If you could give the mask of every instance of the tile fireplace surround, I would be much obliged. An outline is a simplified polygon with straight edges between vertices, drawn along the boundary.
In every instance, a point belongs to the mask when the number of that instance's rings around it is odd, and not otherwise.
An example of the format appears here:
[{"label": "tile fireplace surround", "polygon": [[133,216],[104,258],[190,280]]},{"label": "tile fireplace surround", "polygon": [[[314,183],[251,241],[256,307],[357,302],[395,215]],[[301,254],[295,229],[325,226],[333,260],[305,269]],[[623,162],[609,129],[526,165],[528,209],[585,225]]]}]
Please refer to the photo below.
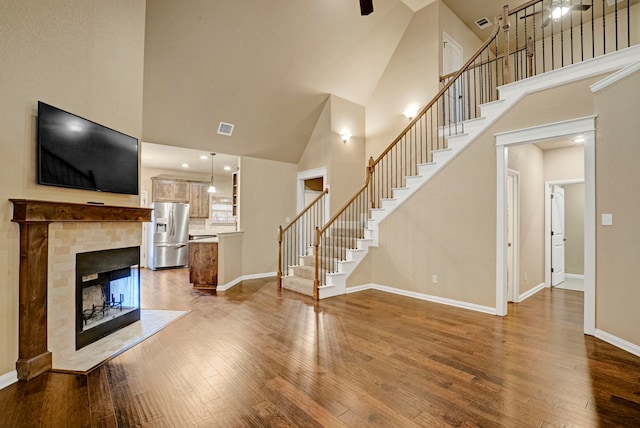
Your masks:
[{"label": "tile fireplace surround", "polygon": [[14,207],[12,221],[20,224],[19,323],[19,358],[16,363],[19,380],[29,380],[52,368],[52,358],[69,358],[75,351],[75,253],[141,245],[141,222],[151,221],[151,208],[125,207],[16,199],[10,199]]}]

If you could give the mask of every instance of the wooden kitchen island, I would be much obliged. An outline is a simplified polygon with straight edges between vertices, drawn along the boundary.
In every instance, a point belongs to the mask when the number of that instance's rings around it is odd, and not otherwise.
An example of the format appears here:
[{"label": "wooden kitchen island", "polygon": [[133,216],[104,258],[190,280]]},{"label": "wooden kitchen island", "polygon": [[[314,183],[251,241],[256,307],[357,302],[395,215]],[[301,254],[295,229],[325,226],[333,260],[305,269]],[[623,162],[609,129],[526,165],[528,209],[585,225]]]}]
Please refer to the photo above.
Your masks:
[{"label": "wooden kitchen island", "polygon": [[189,241],[189,255],[190,283],[197,289],[205,289],[216,290],[218,279],[218,237]]}]

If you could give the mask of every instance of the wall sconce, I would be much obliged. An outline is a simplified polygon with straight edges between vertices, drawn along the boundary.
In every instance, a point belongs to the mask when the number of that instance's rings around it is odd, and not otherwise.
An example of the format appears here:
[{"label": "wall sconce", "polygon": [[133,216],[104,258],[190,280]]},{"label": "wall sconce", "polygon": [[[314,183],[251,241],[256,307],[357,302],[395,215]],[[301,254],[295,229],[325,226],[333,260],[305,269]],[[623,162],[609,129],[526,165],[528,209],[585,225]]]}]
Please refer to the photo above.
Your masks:
[{"label": "wall sconce", "polygon": [[349,141],[352,136],[352,134],[347,129],[340,134],[340,136],[342,140],[345,144]]},{"label": "wall sconce", "polygon": [[411,104],[411,105],[407,107],[403,113],[403,115],[409,119],[410,120],[414,118],[418,112],[419,108],[417,104]]}]

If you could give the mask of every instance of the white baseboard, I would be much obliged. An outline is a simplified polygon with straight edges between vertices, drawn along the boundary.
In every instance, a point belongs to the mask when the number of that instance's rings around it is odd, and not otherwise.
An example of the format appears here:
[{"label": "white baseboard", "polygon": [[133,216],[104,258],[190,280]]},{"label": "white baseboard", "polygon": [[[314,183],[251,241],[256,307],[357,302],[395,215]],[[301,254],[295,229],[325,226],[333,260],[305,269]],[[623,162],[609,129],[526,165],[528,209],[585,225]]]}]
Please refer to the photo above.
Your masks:
[{"label": "white baseboard", "polygon": [[496,309],[494,308],[456,300],[415,292],[404,290],[382,285],[370,283],[368,284],[346,288],[347,294],[363,291],[370,289],[381,291],[413,298],[460,308],[489,314],[496,315]]},{"label": "white baseboard", "polygon": [[572,274],[566,273],[565,276],[566,279],[580,279],[584,280],[584,275],[582,274]]},{"label": "white baseboard", "polygon": [[18,381],[17,375],[17,371],[12,371],[0,376],[0,390],[5,388]]},{"label": "white baseboard", "polygon": [[630,353],[640,357],[640,346],[627,341],[611,334],[598,329],[596,329],[594,336],[610,344],[626,351]]},{"label": "white baseboard", "polygon": [[545,288],[545,282],[541,283],[524,293],[519,295],[518,298],[517,303],[521,302],[535,294]]},{"label": "white baseboard", "polygon": [[266,273],[254,274],[241,276],[223,285],[217,285],[216,290],[219,291],[224,291],[229,289],[241,282],[245,280],[258,279],[274,277],[277,277],[277,272],[268,272]]}]

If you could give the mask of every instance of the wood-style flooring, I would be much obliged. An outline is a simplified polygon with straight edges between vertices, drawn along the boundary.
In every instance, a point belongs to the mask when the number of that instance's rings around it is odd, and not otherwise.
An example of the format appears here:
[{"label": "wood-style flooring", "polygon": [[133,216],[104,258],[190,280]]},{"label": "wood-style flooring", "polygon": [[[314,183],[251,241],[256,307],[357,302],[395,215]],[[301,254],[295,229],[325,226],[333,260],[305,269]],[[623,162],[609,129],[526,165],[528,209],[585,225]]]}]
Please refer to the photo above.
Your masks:
[{"label": "wood-style flooring", "polygon": [[583,294],[575,291],[546,289],[522,303],[509,306],[509,317],[503,318],[426,302],[377,291],[367,291],[319,301],[289,291],[279,292],[274,279],[246,281],[219,295],[190,288],[187,269],[154,272],[143,270],[143,308],[190,310],[189,314],[86,376],[47,373],[29,382],[19,382],[0,391],[0,427],[365,427],[449,427],[636,427],[640,426],[640,358],[582,333]]}]

